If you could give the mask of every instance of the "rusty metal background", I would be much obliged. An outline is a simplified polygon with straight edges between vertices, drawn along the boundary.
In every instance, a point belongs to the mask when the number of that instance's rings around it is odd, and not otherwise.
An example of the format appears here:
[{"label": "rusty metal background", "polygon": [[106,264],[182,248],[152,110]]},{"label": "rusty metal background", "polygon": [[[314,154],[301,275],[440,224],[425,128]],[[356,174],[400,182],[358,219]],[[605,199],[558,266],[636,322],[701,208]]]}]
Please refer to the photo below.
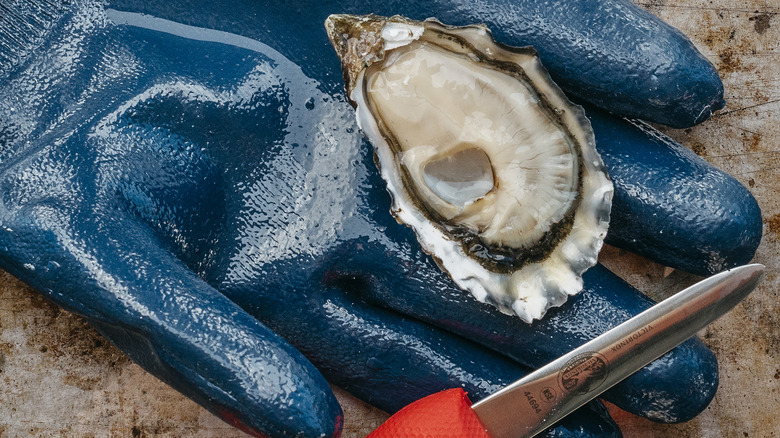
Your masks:
[{"label": "rusty metal background", "polygon": [[[665,131],[712,163],[730,173],[751,189],[763,210],[764,238],[755,260],[768,266],[768,273],[760,289],[726,317],[699,334],[719,358],[721,369],[721,388],[709,408],[693,421],[678,425],[660,425],[611,409],[626,437],[780,437],[780,277],[780,40],[780,0],[662,0],[638,3],[685,32],[720,71],[726,88],[727,106],[712,119],[692,129]],[[87,326],[81,319],[56,308],[7,274],[0,272],[0,437],[212,437],[227,438],[244,436],[141,370]],[[660,299],[698,280],[693,276],[659,266],[613,248],[606,248],[600,260],[653,298]],[[388,416],[336,390],[346,412],[345,438],[363,437]]]}]

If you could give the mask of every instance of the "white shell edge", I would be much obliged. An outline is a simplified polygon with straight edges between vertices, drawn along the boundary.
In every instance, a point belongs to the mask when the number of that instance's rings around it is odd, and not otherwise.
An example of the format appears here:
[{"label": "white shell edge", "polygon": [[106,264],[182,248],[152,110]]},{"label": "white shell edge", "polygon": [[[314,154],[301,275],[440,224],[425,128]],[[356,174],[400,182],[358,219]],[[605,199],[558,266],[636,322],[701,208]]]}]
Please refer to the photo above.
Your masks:
[{"label": "white shell edge", "polygon": [[388,21],[382,29],[381,36],[384,42],[384,50],[387,51],[404,46],[420,38],[424,32],[424,28],[425,27],[408,23]]}]

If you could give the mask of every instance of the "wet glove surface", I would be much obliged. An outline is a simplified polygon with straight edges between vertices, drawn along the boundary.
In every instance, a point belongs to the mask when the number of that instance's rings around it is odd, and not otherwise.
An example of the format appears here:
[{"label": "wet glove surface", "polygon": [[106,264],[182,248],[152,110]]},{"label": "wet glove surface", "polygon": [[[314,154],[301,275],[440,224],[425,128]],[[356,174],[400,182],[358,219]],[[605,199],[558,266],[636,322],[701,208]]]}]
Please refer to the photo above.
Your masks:
[{"label": "wet glove surface", "polygon": [[[342,95],[335,55],[308,49],[328,44],[324,34],[297,35],[294,44],[279,36],[284,24],[249,27],[235,24],[248,15],[263,13],[259,5],[193,16],[172,5],[149,11],[149,5],[78,5],[64,11],[35,52],[3,77],[0,176],[2,187],[0,243],[2,266],[58,304],[81,315],[144,368],[230,422],[255,434],[325,436],[338,433],[341,413],[320,373],[364,399],[390,412],[437,390],[464,386],[474,401],[590,338],[651,304],[600,267],[587,275],[585,291],[546,320],[530,326],[476,302],[455,287],[419,249],[411,231],[397,224],[388,213],[390,202]],[[706,406],[718,383],[714,357],[697,341],[690,341],[643,375],[612,392],[616,404],[663,421],[685,420]],[[585,412],[567,419],[555,436],[601,436],[619,434],[608,417]],[[660,411],[654,403],[665,398],[688,400]]]}]

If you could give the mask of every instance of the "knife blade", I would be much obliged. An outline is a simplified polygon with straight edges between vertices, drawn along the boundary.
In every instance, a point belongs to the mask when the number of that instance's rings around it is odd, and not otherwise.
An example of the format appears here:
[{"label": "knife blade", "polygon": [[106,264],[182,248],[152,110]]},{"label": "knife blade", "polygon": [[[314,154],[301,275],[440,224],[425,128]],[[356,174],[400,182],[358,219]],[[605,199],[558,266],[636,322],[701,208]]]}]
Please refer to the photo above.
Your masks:
[{"label": "knife blade", "polygon": [[531,437],[542,431],[567,414],[581,406],[670,350],[731,309],[754,289],[764,272],[763,265],[746,265],[712,276],[674,295],[514,383],[471,406],[492,438]]},{"label": "knife blade", "polygon": [[448,390],[421,399],[398,412],[371,434],[369,438],[414,436],[445,437],[459,436],[501,438],[534,437],[571,412],[580,407],[684,341],[734,307],[757,286],[765,270],[764,265],[752,264],[734,268],[707,278],[687,288],[528,375],[469,407],[467,398],[463,390]]}]

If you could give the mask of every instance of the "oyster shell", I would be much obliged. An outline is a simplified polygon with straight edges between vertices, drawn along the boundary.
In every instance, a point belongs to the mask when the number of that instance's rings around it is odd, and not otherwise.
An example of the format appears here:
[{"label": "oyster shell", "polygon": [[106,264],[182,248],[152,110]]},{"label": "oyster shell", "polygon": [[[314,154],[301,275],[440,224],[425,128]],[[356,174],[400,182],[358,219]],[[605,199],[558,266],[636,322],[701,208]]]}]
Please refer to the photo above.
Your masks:
[{"label": "oyster shell", "polygon": [[497,45],[485,26],[448,27],[432,19],[419,22],[400,17],[333,15],[326,20],[326,29],[342,63],[348,98],[356,109],[359,126],[374,147],[377,164],[393,198],[393,213],[398,221],[413,227],[424,250],[461,286],[481,301],[490,302],[506,313],[515,313],[528,323],[542,317],[549,307],[559,305],[582,288],[581,274],[595,263],[607,230],[613,188],[594,145],[593,134],[581,108],[570,103],[544,70],[533,48],[512,48]]}]

